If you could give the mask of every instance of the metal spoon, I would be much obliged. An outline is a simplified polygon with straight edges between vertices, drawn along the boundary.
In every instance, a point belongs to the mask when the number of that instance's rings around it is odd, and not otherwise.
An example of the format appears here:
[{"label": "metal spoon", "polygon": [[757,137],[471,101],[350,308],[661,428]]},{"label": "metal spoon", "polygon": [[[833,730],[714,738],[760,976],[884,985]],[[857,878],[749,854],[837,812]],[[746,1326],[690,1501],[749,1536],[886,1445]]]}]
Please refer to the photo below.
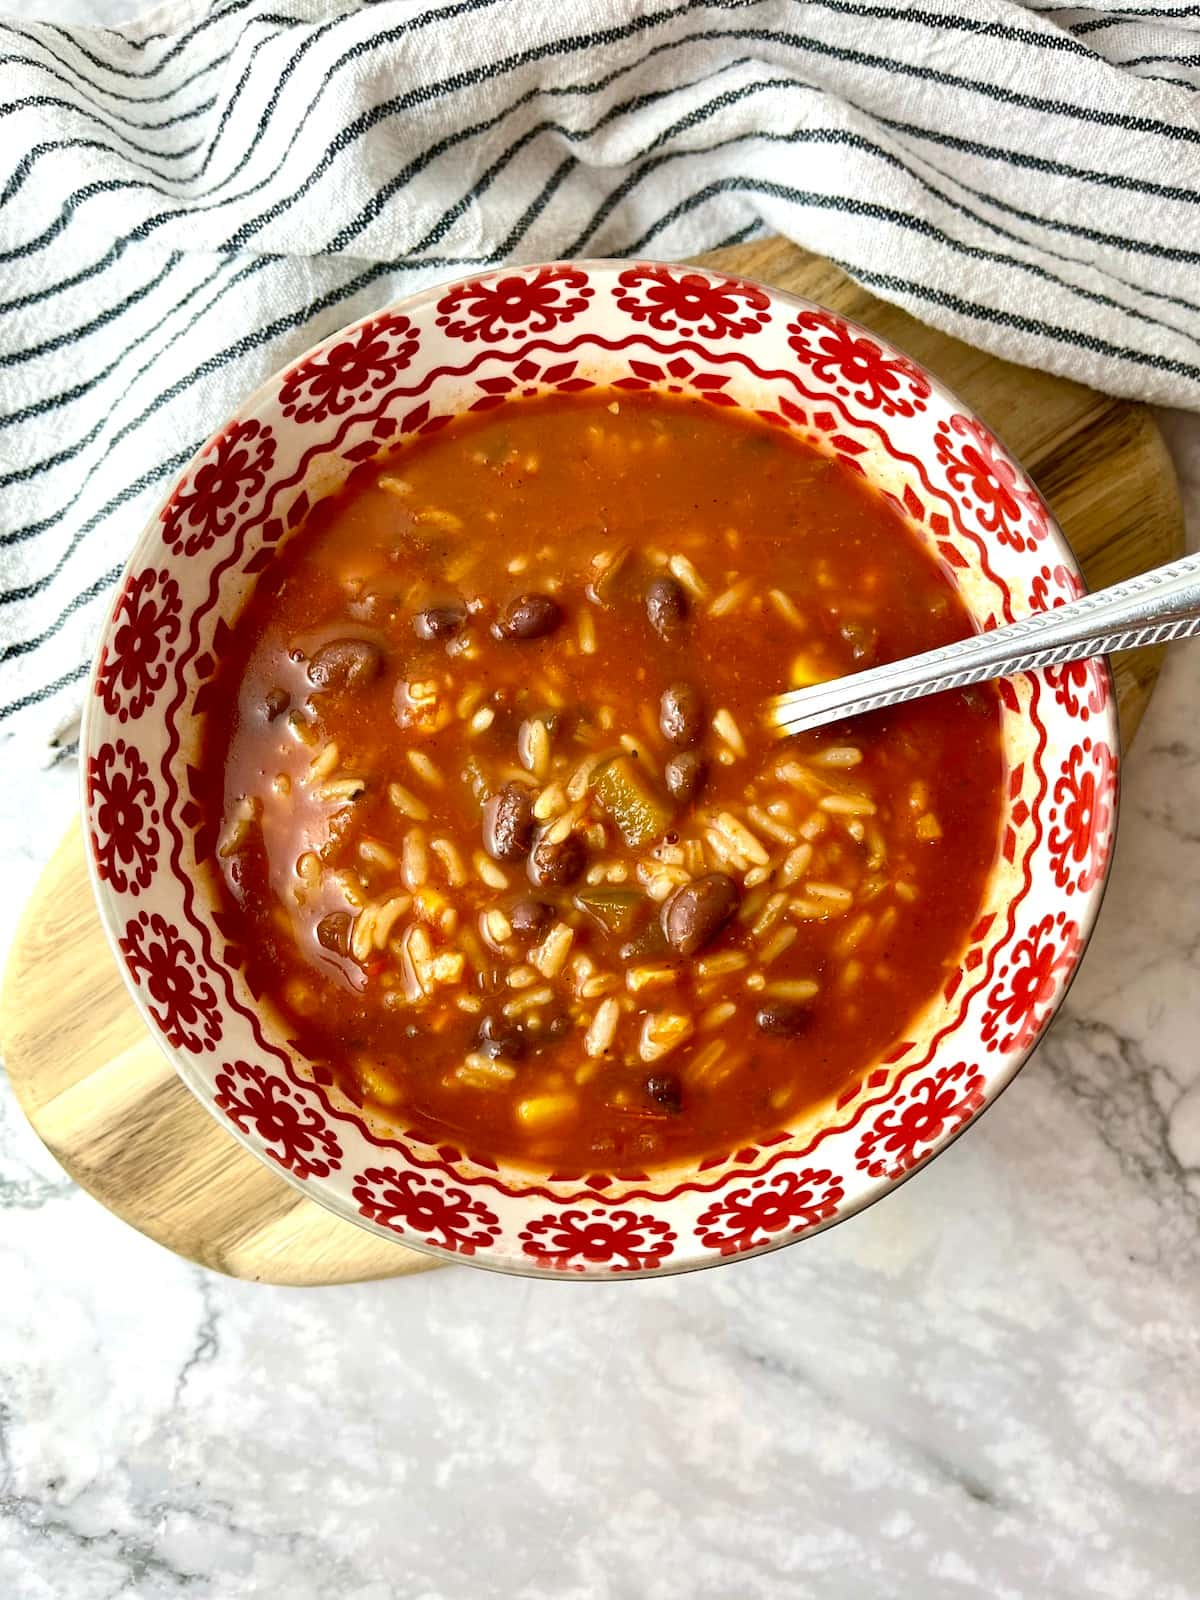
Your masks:
[{"label": "metal spoon", "polygon": [[1181,559],[1124,582],[946,646],[773,697],[766,704],[766,720],[780,737],[814,729],[830,722],[965,685],[1128,649],[1200,634],[1200,554]]}]

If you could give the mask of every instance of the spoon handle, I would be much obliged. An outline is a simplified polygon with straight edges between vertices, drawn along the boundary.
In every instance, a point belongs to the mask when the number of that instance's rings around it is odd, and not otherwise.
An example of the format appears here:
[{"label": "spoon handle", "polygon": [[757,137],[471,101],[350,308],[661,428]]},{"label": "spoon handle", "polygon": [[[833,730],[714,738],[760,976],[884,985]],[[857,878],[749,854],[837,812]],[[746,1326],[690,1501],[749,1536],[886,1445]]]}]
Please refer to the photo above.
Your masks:
[{"label": "spoon handle", "polygon": [[1045,612],[1039,612],[941,648],[774,697],[767,705],[767,718],[781,736],[811,730],[825,723],[981,681],[1200,634],[1200,555],[1192,555]]}]

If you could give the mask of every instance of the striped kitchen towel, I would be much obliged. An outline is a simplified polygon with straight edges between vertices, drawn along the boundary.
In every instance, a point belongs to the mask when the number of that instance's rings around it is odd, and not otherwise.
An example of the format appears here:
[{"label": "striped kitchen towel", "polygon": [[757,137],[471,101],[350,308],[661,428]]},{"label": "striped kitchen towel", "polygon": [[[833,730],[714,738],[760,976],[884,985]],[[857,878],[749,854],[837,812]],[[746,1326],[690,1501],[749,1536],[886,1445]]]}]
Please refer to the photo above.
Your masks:
[{"label": "striped kitchen towel", "polygon": [[629,254],[674,258],[774,230],[829,256],[878,293],[985,348],[1129,396],[1200,406],[1200,168],[1200,5],[1019,5],[1000,1],[720,0],[218,0],[172,5],[116,30],[9,20],[0,57],[0,728],[45,746],[68,741],[91,645],[124,557],[165,486],[200,441],[261,378],[336,326],[429,281],[512,260]]}]

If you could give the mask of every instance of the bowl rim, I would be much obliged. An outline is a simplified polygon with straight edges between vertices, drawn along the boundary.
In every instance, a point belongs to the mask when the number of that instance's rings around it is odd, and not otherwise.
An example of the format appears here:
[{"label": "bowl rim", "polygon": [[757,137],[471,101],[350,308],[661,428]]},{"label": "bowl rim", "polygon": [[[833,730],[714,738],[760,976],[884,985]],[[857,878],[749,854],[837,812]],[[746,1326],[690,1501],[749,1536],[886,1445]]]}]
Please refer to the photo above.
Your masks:
[{"label": "bowl rim", "polygon": [[[1083,893],[1077,925],[1079,938],[1069,969],[1057,978],[1054,995],[1035,1036],[988,1076],[988,1098],[955,1127],[942,1133],[916,1164],[897,1174],[867,1178],[860,1189],[840,1201],[836,1213],[793,1234],[787,1231],[731,1255],[716,1252],[672,1255],[649,1271],[615,1272],[603,1264],[588,1263],[575,1272],[518,1258],[490,1258],[487,1252],[467,1255],[399,1233],[340,1202],[322,1179],[300,1178],[284,1166],[271,1164],[244,1130],[220,1114],[199,1061],[169,1042],[151,1020],[145,994],[134,981],[120,949],[113,892],[101,879],[93,848],[84,848],[89,884],[111,954],[146,1030],[195,1099],[246,1151],[302,1195],[342,1221],[444,1264],[457,1264],[503,1276],[562,1282],[630,1282],[699,1272],[767,1255],[813,1238],[862,1213],[930,1167],[1000,1099],[1042,1043],[1059,1014],[1086,957],[1108,889],[1118,839],[1125,750],[1111,661],[1106,655],[1097,659],[1107,690],[1098,721],[1114,759],[1107,852],[1099,880]],[[1025,477],[1045,517],[1047,547],[1087,594],[1088,586],[1080,564],[1043,492],[1001,435],[931,368],[886,336],[842,312],[762,280],[689,260],[671,262],[641,256],[564,258],[505,264],[479,272],[452,276],[375,307],[330,331],[275,369],[241,399],[171,477],[136,536],[110,594],[121,594],[146,541],[182,484],[233,421],[276,395],[284,375],[378,317],[422,308],[456,288],[557,269],[614,274],[635,267],[691,272],[716,280],[750,286],[789,310],[825,313],[888,353],[910,362],[939,397],[986,430]],[[99,667],[112,627],[111,607],[98,634],[86,680],[80,728],[78,775],[81,817],[87,838],[89,763]],[[952,1039],[962,1025],[962,1018],[945,1037]]]}]

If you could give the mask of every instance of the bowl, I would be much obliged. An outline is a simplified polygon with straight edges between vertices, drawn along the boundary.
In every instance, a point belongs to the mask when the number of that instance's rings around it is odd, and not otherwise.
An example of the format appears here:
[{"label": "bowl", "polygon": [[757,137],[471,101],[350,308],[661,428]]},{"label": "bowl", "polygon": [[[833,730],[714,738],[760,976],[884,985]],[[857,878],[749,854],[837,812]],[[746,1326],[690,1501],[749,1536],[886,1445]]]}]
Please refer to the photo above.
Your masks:
[{"label": "bowl", "polygon": [[875,1202],[948,1145],[1010,1082],[1054,1014],[1079,963],[1103,894],[1117,812],[1118,733],[1112,679],[1104,663],[1073,664],[1000,684],[1007,779],[997,860],[959,966],[893,1049],[807,1120],[686,1167],[635,1175],[585,1171],[532,1174],[419,1142],[401,1126],[368,1118],[298,1055],[246,985],[238,943],[215,895],[193,783],[199,737],[232,619],[314,503],[340,485],[356,464],[469,412],[549,392],[661,390],[747,411],[835,456],[886,494],[950,574],[980,628],[1066,602],[1084,587],[1069,547],[1033,484],[988,428],[930,373],[862,327],[786,293],[705,270],[647,262],[596,260],[513,268],[423,292],[334,333],[263,385],[193,457],[140,537],[120,584],[91,675],[82,772],[92,881],[105,930],[137,1006],[160,1045],[200,1102],[254,1155],[334,1213],[413,1248],[485,1268],[554,1277],[626,1278],[688,1270],[754,1255],[811,1235]]}]

